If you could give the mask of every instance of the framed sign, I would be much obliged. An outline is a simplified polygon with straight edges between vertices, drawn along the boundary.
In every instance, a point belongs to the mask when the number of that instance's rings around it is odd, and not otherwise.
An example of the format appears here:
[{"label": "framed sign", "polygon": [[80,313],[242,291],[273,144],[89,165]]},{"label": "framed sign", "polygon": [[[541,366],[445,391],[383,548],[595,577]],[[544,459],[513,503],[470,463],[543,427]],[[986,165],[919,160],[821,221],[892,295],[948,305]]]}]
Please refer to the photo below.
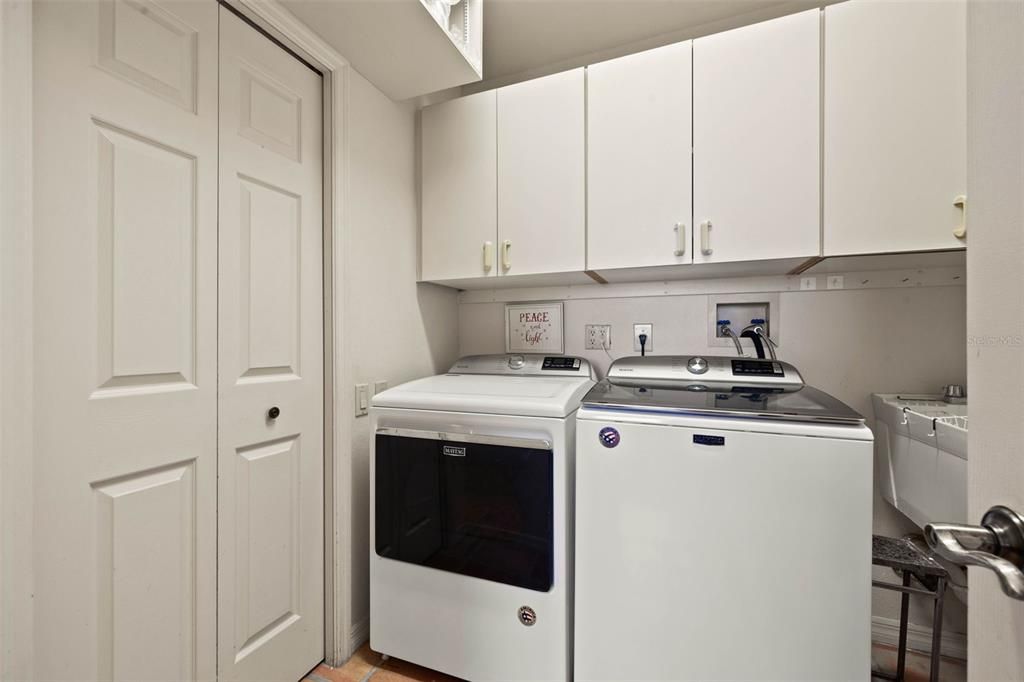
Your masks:
[{"label": "framed sign", "polygon": [[558,303],[506,304],[506,353],[556,353],[560,354],[564,352],[563,332],[563,305]]}]

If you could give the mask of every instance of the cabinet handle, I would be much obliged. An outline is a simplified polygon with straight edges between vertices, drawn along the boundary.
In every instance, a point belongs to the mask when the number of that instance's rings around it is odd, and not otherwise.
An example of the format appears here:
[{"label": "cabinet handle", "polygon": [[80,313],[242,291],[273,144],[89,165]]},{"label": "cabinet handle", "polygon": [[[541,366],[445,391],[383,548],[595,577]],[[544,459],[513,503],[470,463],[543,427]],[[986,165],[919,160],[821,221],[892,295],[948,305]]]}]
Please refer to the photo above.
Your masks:
[{"label": "cabinet handle", "polygon": [[673,254],[678,257],[680,256],[684,256],[686,252],[685,235],[685,223],[676,223],[674,228],[676,235],[676,247]]},{"label": "cabinet handle", "polygon": [[958,195],[953,202],[954,207],[961,208],[961,220],[959,225],[953,229],[953,236],[958,239],[962,240],[966,239],[967,233],[967,212],[966,203],[967,199],[965,195]]},{"label": "cabinet handle", "polygon": [[483,244],[483,268],[485,272],[490,271],[493,265],[494,256],[493,249],[493,241],[485,241]]},{"label": "cabinet handle", "polygon": [[701,246],[701,251],[703,255],[712,255],[713,250],[710,244],[710,233],[712,226],[711,221],[703,221],[700,226],[701,232],[700,242]]},{"label": "cabinet handle", "polygon": [[510,254],[511,244],[511,240],[504,240],[502,243],[502,251],[501,256],[502,264],[502,268],[507,271],[511,268]]}]

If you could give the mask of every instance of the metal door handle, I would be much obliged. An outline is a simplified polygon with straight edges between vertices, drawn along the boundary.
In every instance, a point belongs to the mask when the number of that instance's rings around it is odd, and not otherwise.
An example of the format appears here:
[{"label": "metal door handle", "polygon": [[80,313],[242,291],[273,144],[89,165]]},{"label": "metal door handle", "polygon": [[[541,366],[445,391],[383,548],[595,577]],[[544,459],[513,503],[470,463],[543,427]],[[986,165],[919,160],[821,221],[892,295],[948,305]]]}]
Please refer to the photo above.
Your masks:
[{"label": "metal door handle", "polygon": [[998,505],[990,508],[983,517],[981,526],[975,526],[941,523],[932,523],[925,526],[925,537],[928,544],[938,555],[958,565],[965,566],[979,566],[995,571],[1004,594],[1018,600],[1024,600],[1024,518],[1005,506]]},{"label": "metal door handle", "polygon": [[965,195],[958,195],[954,200],[953,205],[961,210],[961,218],[960,222],[953,230],[953,236],[958,239],[963,240],[967,238],[967,199]]},{"label": "metal door handle", "polygon": [[676,234],[676,247],[673,254],[678,257],[684,256],[686,252],[685,235],[685,224],[681,222],[677,223],[676,224],[674,229]]},{"label": "metal door handle", "polygon": [[483,268],[486,273],[491,270],[494,258],[493,253],[493,241],[485,241],[483,244]]},{"label": "metal door handle", "polygon": [[710,242],[710,231],[712,227],[711,221],[705,221],[700,224],[701,235],[700,237],[701,251],[703,255],[711,255],[713,251]]}]

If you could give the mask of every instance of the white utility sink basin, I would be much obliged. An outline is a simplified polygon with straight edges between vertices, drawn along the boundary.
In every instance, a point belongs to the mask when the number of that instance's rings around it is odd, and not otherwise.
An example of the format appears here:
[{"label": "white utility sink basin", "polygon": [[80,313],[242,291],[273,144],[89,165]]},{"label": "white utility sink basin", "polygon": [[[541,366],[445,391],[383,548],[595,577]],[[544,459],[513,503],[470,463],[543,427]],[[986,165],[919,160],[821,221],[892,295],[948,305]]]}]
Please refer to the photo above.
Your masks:
[{"label": "white utility sink basin", "polygon": [[932,521],[966,523],[967,404],[948,404],[939,395],[872,394],[875,418],[876,477],[883,497],[920,527]]}]

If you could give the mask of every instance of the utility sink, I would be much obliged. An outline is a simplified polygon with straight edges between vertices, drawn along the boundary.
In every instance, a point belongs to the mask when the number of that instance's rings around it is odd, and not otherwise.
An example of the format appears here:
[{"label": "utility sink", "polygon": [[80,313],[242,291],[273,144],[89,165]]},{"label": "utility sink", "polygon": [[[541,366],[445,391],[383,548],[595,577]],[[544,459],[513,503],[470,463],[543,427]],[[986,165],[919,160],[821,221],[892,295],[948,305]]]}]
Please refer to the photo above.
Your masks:
[{"label": "utility sink", "polygon": [[920,527],[932,521],[967,523],[966,499],[967,487],[967,404],[947,404],[940,395],[872,394],[875,417],[875,454],[876,476],[883,498]]}]

